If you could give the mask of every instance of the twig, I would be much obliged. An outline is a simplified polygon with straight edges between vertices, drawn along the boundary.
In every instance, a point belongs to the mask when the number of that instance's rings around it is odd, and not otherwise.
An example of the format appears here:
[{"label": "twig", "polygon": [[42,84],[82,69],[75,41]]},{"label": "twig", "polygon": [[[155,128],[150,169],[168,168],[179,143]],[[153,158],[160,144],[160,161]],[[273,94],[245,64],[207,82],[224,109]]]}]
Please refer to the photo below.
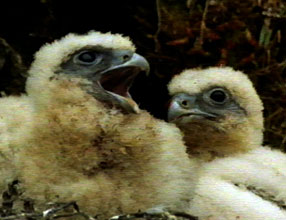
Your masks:
[{"label": "twig", "polygon": [[285,110],[281,107],[267,117],[265,120],[266,121],[271,121],[273,117],[276,117],[274,116],[278,115],[284,111]]},{"label": "twig", "polygon": [[78,212],[79,212],[79,210],[75,202],[73,201],[68,203],[67,203],[55,208],[53,208],[43,211],[43,217],[48,218],[59,211],[60,211],[68,207],[73,206],[74,209]]},{"label": "twig", "polygon": [[[280,145],[280,148],[282,148],[286,142],[286,136],[285,136],[282,141]],[[284,148],[284,150],[285,150],[285,149]]]},{"label": "twig", "polygon": [[[95,218],[88,215],[84,213],[80,212],[79,208],[76,203],[77,202],[68,202],[70,203],[61,204],[60,206],[48,209],[42,212],[25,213],[15,214],[4,217],[0,217],[0,220],[18,220],[22,218],[35,218],[40,220],[41,219],[45,220],[54,219],[66,218],[67,217],[79,216],[83,217],[86,220],[95,220]],[[75,212],[63,214],[60,214],[56,215],[56,213],[69,207],[72,206],[75,211]]]},{"label": "twig", "polygon": [[17,220],[24,217],[27,218],[35,218],[42,217],[42,214],[38,213],[22,213],[20,214],[12,215],[5,217],[0,217],[1,220]]},{"label": "twig", "polygon": [[204,12],[203,12],[201,24],[200,29],[200,34],[196,42],[196,45],[195,46],[199,49],[201,49],[203,44],[204,39],[204,35],[206,28],[206,22],[205,22],[208,11],[209,4],[209,0],[206,0],[205,5]]},{"label": "twig", "polygon": [[176,212],[172,214],[175,215],[177,217],[182,217],[186,219],[193,220],[198,220],[198,218],[190,215],[186,213],[180,212]]},{"label": "twig", "polygon": [[[14,50],[10,44],[8,44],[6,40],[0,37],[0,50],[3,46],[4,53],[5,51],[5,56],[8,56],[6,57],[10,56],[11,61],[16,69],[19,71],[22,76],[26,77],[26,73],[25,73],[26,68],[23,64],[22,59],[19,53],[18,53]],[[2,62],[0,66],[0,71],[2,68],[4,63]],[[3,58],[7,59],[5,57]]]},{"label": "twig", "polygon": [[135,213],[123,215],[115,216],[109,219],[110,220],[130,220],[139,218],[150,219],[170,220],[175,220],[179,217],[184,218],[190,220],[197,220],[197,217],[194,217],[185,213],[175,212],[176,213],[168,212],[156,213],[138,212],[139,213]]},{"label": "twig", "polygon": [[161,47],[158,37],[161,31],[161,20],[162,20],[161,18],[162,14],[161,16],[160,5],[160,0],[156,0],[156,5],[157,15],[158,19],[157,30],[154,36],[155,48],[155,52],[159,52],[161,48]]}]

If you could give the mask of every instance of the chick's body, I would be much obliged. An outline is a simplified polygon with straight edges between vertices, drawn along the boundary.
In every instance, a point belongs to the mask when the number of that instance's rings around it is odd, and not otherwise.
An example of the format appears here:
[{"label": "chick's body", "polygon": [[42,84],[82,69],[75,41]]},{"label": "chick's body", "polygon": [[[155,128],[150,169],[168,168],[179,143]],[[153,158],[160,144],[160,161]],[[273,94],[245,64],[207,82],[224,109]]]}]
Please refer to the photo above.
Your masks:
[{"label": "chick's body", "polygon": [[286,189],[285,185],[286,177],[285,173],[286,161],[286,156],[282,152],[265,147],[262,147],[245,153],[223,158],[219,158],[211,162],[204,164],[200,169],[199,179],[195,191],[195,195],[191,204],[190,211],[193,215],[198,216],[203,220],[234,220],[238,219],[253,220],[259,220],[263,219],[268,220],[282,220],[286,219],[286,213],[285,209],[286,199]]},{"label": "chick's body", "polygon": [[[19,149],[19,141],[21,141],[29,131],[28,130],[30,126],[25,126],[32,122],[31,121],[32,110],[30,100],[24,95],[18,97],[14,96],[8,97],[4,97],[0,99],[0,156],[0,173],[1,171],[0,180],[0,193],[6,190],[9,183],[10,183],[16,178],[17,174],[17,169],[15,168],[14,159]],[[0,201],[2,201],[1,197]]]},{"label": "chick's body", "polygon": [[[158,205],[175,203],[186,189],[185,177],[187,165],[186,158],[179,131],[175,128],[152,118],[146,111],[135,115],[124,115],[114,110],[107,109],[95,100],[90,99],[84,94],[77,102],[66,104],[64,109],[61,105],[47,107],[44,112],[36,115],[37,123],[34,127],[32,138],[26,141],[26,148],[20,155],[21,179],[26,190],[25,195],[44,203],[50,201],[77,201],[79,206],[91,213],[103,213],[108,217],[125,212],[134,212]],[[76,96],[75,91],[71,91],[72,94],[64,93],[56,93],[57,96],[66,95]]]},{"label": "chick's body", "polygon": [[[43,206],[49,202],[63,202],[76,201],[80,209],[94,215],[105,218],[124,213],[135,212],[162,205],[166,207],[176,208],[185,204],[190,197],[191,185],[186,183],[193,177],[190,169],[196,164],[188,159],[182,140],[180,131],[174,126],[155,119],[148,112],[137,110],[137,113],[127,113],[117,106],[112,105],[108,102],[115,97],[117,102],[119,96],[107,91],[102,87],[93,90],[96,84],[88,78],[74,74],[66,74],[70,71],[75,71],[73,67],[65,67],[60,61],[66,61],[68,56],[78,49],[91,44],[98,45],[102,48],[125,49],[135,50],[129,40],[118,35],[104,34],[92,32],[85,37],[70,35],[62,40],[46,46],[39,51],[30,71],[30,75],[27,85],[27,90],[33,106],[33,122],[30,129],[30,134],[23,138],[21,151],[17,155],[17,166],[20,171],[20,180],[24,190],[24,197],[33,199],[36,205]],[[125,104],[117,104],[124,107],[135,104],[127,96],[119,98]],[[91,55],[85,53],[85,59],[90,59]],[[109,95],[107,100],[102,101],[104,95]],[[96,81],[96,83],[106,83],[109,78],[104,81]],[[73,62],[77,56],[68,62]]]}]

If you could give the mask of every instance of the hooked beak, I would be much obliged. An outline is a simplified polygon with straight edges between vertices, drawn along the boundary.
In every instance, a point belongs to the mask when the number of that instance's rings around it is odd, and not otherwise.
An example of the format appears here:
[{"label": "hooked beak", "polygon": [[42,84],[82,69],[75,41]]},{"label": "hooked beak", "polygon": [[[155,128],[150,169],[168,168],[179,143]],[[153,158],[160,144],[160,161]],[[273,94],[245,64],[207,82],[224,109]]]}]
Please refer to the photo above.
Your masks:
[{"label": "hooked beak", "polygon": [[129,90],[135,78],[139,73],[143,72],[148,74],[150,69],[149,64],[146,59],[138,54],[134,53],[130,59],[126,62],[122,64],[114,66],[106,70],[101,73],[101,77],[99,83],[104,90],[116,100],[116,104],[121,106],[126,112],[131,113],[138,113],[139,109],[137,103],[134,101],[129,93]]},{"label": "hooked beak", "polygon": [[216,115],[203,111],[202,111],[197,103],[196,96],[191,96],[187,94],[183,93],[180,93],[172,97],[168,110],[168,121],[171,122],[175,122],[179,121],[185,123],[183,122],[188,122],[194,119],[195,118],[201,118],[212,119],[216,118]]}]

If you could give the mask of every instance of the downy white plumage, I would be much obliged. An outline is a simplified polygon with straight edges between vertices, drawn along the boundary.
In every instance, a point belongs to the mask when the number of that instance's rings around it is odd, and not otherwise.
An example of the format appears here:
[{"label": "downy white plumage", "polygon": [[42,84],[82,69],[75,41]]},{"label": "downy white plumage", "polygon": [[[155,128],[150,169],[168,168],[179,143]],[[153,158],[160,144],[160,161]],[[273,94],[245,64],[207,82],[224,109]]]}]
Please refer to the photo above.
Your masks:
[{"label": "downy white plumage", "polygon": [[[12,158],[17,170],[17,177],[24,191],[23,199],[29,198],[33,199],[36,208],[44,207],[48,202],[63,202],[76,201],[82,210],[101,218],[105,218],[124,213],[136,212],[158,206],[176,208],[187,204],[187,200],[191,197],[191,185],[186,183],[193,179],[192,168],[196,163],[188,159],[182,139],[181,132],[174,126],[154,118],[148,113],[139,109],[137,105],[132,99],[128,91],[136,75],[141,71],[145,72],[149,70],[149,66],[146,60],[135,52],[135,47],[129,39],[118,34],[102,33],[92,31],[85,35],[70,34],[61,39],[45,45],[36,53],[34,61],[29,71],[29,77],[27,83],[27,96],[21,97],[19,101],[24,103],[27,98],[29,103],[27,111],[19,114],[31,115],[29,122],[22,125],[23,129],[19,130],[18,138],[13,145],[18,151]],[[17,117],[7,120],[5,131],[9,131],[9,126],[18,121]],[[11,143],[7,149],[11,150]]]},{"label": "downy white plumage", "polygon": [[198,172],[198,180],[194,195],[189,211],[200,219],[221,220],[232,220],[236,219],[245,220],[279,220],[286,219],[286,185],[286,156],[281,152],[262,146],[263,126],[262,103],[248,77],[241,72],[228,67],[212,67],[205,69],[196,69],[186,70],[174,78],[169,85],[169,90],[172,97],[169,110],[169,120],[177,125],[183,132],[189,155],[198,158],[201,162],[201,166]]}]

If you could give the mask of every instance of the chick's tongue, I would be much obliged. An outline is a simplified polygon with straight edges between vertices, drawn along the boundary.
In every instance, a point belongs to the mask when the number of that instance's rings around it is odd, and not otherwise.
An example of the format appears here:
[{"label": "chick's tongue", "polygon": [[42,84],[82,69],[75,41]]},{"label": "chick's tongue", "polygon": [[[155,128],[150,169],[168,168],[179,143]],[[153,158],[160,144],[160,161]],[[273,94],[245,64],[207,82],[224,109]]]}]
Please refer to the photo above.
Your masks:
[{"label": "chick's tongue", "polygon": [[108,91],[124,97],[130,97],[130,96],[128,92],[131,85],[136,74],[131,72],[132,68],[120,68],[122,69],[111,70],[113,71],[105,74],[104,74],[100,80],[101,85],[104,89]]}]

